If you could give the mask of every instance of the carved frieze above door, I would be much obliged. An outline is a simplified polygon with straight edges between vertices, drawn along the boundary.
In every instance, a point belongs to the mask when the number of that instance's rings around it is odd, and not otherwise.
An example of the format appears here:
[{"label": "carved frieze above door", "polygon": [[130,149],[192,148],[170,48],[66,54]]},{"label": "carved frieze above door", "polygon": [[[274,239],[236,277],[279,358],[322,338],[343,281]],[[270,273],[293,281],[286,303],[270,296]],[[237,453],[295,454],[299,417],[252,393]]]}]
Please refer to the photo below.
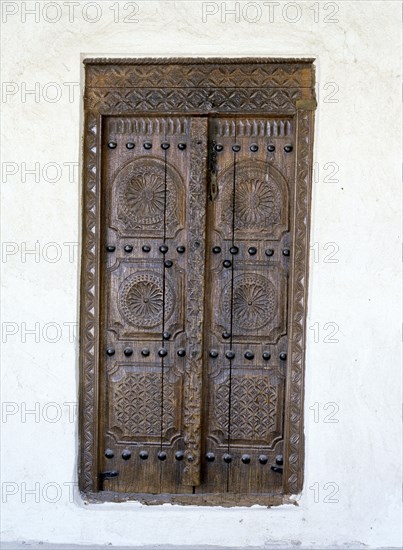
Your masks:
[{"label": "carved frieze above door", "polygon": [[308,236],[314,97],[312,60],[159,60],[86,60],[84,198],[81,315],[81,442],[80,486],[86,496],[98,500],[137,498],[149,502],[165,502],[227,504],[279,503],[303,487],[303,395]]}]

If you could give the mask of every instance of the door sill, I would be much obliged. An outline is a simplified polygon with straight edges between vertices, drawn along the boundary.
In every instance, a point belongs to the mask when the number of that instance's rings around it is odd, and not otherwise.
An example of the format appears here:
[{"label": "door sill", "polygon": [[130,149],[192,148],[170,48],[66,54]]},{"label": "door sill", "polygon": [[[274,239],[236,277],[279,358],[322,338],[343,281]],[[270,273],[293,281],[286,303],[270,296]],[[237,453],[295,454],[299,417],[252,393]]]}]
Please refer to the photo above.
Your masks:
[{"label": "door sill", "polygon": [[258,505],[268,507],[277,506],[285,504],[289,504],[298,505],[297,501],[288,495],[278,494],[242,494],[216,493],[194,494],[161,494],[127,493],[108,491],[82,493],[83,499],[87,503],[125,502],[134,501],[146,505],[159,505],[168,503],[178,505],[217,506],[227,507],[244,506],[251,507],[249,506]]}]

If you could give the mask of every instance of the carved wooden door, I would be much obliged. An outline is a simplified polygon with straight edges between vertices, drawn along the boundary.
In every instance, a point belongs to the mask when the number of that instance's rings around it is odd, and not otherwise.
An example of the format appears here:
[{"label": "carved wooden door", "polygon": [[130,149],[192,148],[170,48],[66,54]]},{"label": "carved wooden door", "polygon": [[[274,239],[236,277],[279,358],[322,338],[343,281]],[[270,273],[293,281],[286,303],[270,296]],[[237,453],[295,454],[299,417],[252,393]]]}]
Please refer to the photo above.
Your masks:
[{"label": "carved wooden door", "polygon": [[103,183],[104,261],[102,292],[103,327],[101,345],[103,349],[101,399],[103,409],[101,473],[104,489],[141,493],[188,493],[200,482],[202,362],[202,333],[204,289],[205,224],[207,166],[207,117],[141,117],[106,121],[102,179]]},{"label": "carved wooden door", "polygon": [[292,120],[286,119],[227,117],[156,117],[138,118],[106,119],[102,180],[104,258],[101,289],[103,320],[102,340],[101,403],[103,408],[101,473],[103,489],[139,493],[185,493],[248,495],[263,493],[281,493],[284,387],[287,356],[287,315],[289,256],[290,182],[293,175],[293,143]]},{"label": "carved wooden door", "polygon": [[96,501],[134,499],[146,502],[174,502],[184,504],[280,504],[301,490],[303,478],[303,386],[313,128],[315,100],[313,59],[200,59],[86,60],[82,273],[80,343],[81,404],[80,487],[86,497]]},{"label": "carved wooden door", "polygon": [[204,415],[205,419],[203,475],[204,485],[197,489],[201,491],[248,495],[262,493],[282,493],[283,418],[287,353],[287,314],[290,247],[290,183],[294,174],[293,128],[291,119],[224,117],[212,119],[210,123],[210,168],[213,185],[208,206],[208,220],[206,290],[206,312],[204,360]]}]

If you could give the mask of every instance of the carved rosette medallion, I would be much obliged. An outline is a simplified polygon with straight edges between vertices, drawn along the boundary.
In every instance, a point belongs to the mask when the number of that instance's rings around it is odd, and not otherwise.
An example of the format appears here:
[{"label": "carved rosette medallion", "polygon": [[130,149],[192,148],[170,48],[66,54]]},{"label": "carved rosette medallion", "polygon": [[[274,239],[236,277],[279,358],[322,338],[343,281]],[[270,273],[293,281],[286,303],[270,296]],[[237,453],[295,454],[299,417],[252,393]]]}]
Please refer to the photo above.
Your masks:
[{"label": "carved rosette medallion", "polygon": [[234,278],[233,292],[231,292],[231,283],[227,284],[222,293],[222,311],[226,318],[230,318],[231,314],[231,294],[233,302],[233,321],[235,326],[239,329],[245,331],[256,331],[266,326],[273,318],[276,312],[277,305],[276,300],[276,291],[274,287],[267,278],[261,275],[251,273],[247,273]]},{"label": "carved rosette medallion", "polygon": [[[254,167],[249,164],[243,166],[241,165],[237,166],[236,171],[235,214],[235,230],[241,230],[246,229],[250,232],[264,229],[269,225],[280,223],[282,215],[281,209],[282,203],[280,190],[275,180],[271,177],[267,171],[267,166],[261,166],[257,165]],[[223,223],[227,226],[231,226],[232,222],[232,212],[233,188],[232,175],[233,169],[226,170],[224,178],[222,217]]]},{"label": "carved rosette medallion", "polygon": [[[118,298],[119,309],[123,317],[132,325],[139,328],[151,328],[161,324],[164,305],[164,284],[162,276],[151,272],[137,273],[126,278],[122,283],[119,289],[119,300]],[[173,289],[169,283],[165,280],[165,319],[169,319],[173,311],[174,297]]]},{"label": "carved rosette medallion", "polygon": [[163,231],[165,217],[168,227],[174,229],[183,224],[183,220],[180,220],[180,191],[182,184],[181,177],[175,169],[161,159],[142,157],[130,163],[117,176],[115,183],[117,194],[117,218],[123,227],[128,230]]}]

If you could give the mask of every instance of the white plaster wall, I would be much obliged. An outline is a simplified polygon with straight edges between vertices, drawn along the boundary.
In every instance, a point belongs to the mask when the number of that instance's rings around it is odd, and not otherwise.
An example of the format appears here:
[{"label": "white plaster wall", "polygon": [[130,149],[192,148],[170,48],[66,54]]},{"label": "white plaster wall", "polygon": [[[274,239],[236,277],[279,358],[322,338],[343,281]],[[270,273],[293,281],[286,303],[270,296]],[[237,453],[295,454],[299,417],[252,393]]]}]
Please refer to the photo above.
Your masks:
[{"label": "white plaster wall", "polygon": [[[22,9],[35,7],[35,2],[3,2],[3,109],[3,234],[3,312],[2,517],[3,539],[75,544],[178,545],[212,545],[241,547],[342,546],[346,548],[400,546],[400,390],[399,209],[400,33],[401,7],[398,1],[293,2],[289,3],[241,2],[241,21],[223,13],[235,3],[208,2],[208,11],[220,10],[202,21],[202,1],[139,1],[138,23],[122,22],[132,3],[120,1],[119,22],[114,22],[113,2],[97,2],[102,14],[98,23],[84,21],[95,17],[95,8],[84,1],[75,10],[74,20],[70,22],[66,2],[37,2],[38,22]],[[308,330],[306,397],[306,483],[297,507],[221,509],[171,506],[145,507],[136,503],[85,505],[76,494],[71,498],[68,487],[76,480],[77,424],[69,415],[77,398],[77,342],[70,342],[69,327],[78,320],[78,261],[75,245],[80,239],[80,178],[76,172],[71,182],[66,164],[80,161],[81,111],[82,60],[83,56],[215,55],[232,56],[312,56],[317,58],[318,102],[315,142],[316,181],[314,185],[312,243],[317,243],[312,253],[308,326],[319,328],[319,334]],[[337,343],[323,342],[331,329],[325,323],[338,323]],[[334,245],[326,249],[327,243],[337,243],[336,264],[323,261]],[[336,162],[339,169],[334,182],[323,180],[332,173],[327,164]],[[41,175],[24,174],[24,162],[29,170],[38,162]],[[327,502],[332,486],[337,483],[336,502]],[[39,82],[39,97],[24,94]],[[335,409],[334,423],[324,422],[325,415]],[[63,12],[59,22],[45,21],[57,18],[56,3]],[[58,88],[47,85],[56,82],[62,97],[52,103]],[[260,21],[250,22],[257,15],[255,4],[262,9]],[[39,253],[27,256],[24,246]],[[325,22],[323,17],[339,19],[336,23]],[[319,9],[319,22],[312,8]],[[334,86],[339,90],[329,98]]]}]

